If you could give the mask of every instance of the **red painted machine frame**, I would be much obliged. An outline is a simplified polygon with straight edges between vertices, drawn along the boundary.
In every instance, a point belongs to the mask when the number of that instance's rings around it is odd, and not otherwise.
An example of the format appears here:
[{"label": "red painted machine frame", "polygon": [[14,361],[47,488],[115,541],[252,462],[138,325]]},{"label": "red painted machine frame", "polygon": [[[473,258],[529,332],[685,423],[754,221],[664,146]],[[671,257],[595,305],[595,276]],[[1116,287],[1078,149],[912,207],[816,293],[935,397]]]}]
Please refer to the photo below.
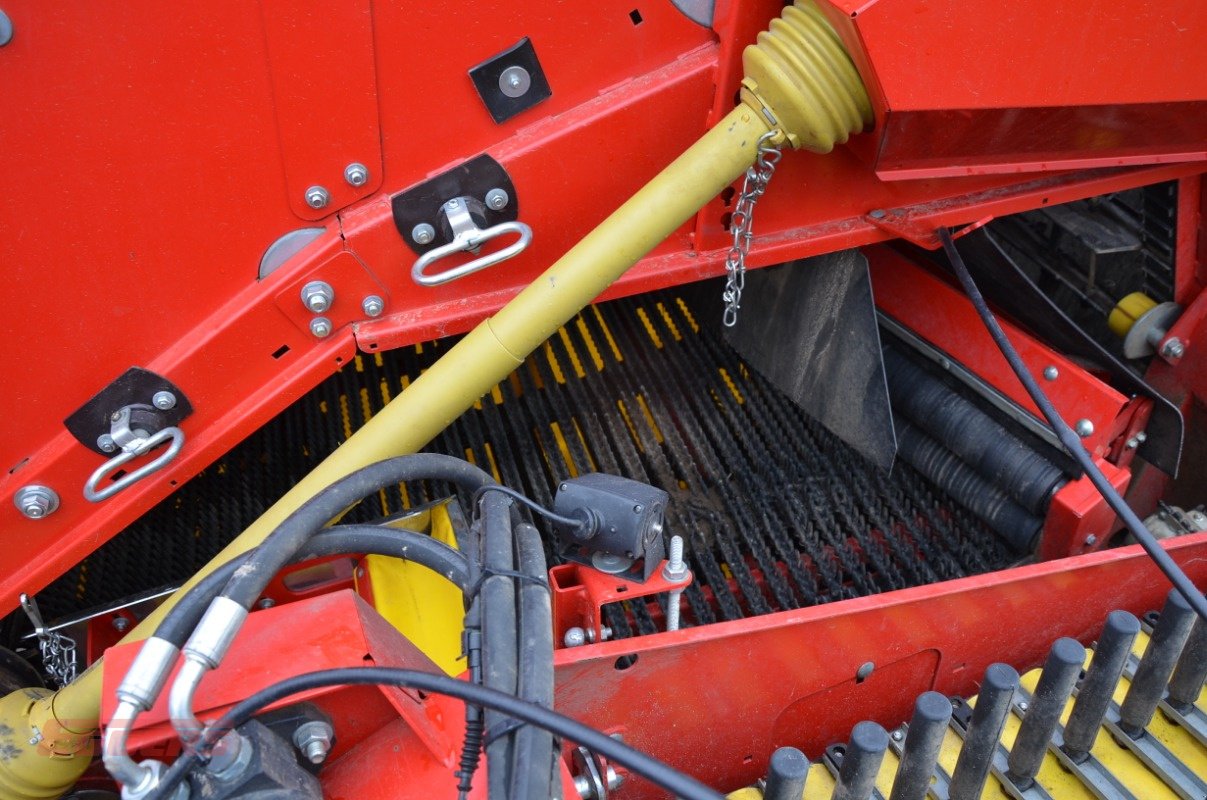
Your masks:
[{"label": "red painted machine frame", "polygon": [[[6,4],[17,34],[0,52],[0,87],[12,112],[3,129],[5,151],[25,154],[0,173],[0,227],[17,233],[0,240],[8,297],[22,298],[2,316],[5,436],[0,437],[0,613],[51,581],[361,351],[373,352],[463,331],[496,309],[730,108],[741,72],[741,51],[781,8],[780,0],[719,0],[712,29],[692,24],[667,3],[471,4],[394,7],[360,0],[207,4],[204,14],[165,15],[149,0],[107,9],[95,4],[47,11],[34,0]],[[962,107],[961,92],[983,92],[982,111],[1019,107],[1017,91],[975,65],[987,55],[983,41],[946,35],[949,29],[1009,33],[1048,60],[1010,78],[1030,89],[1032,106],[1096,107],[1114,101],[1140,113],[1128,117],[1128,137],[1172,103],[1197,120],[1207,74],[1207,51],[1185,44],[1207,24],[1207,12],[1193,0],[1129,1],[1138,11],[1121,39],[1059,38],[1070,26],[1101,23],[1093,2],[1066,3],[1056,27],[1041,0],[1002,6],[985,0],[933,9],[939,26],[900,17],[910,4],[895,0],[825,5],[854,52],[877,105],[877,128],[828,156],[788,153],[759,211],[749,265],[755,267],[904,236],[926,243],[932,229],[1157,182],[1182,180],[1182,215],[1177,286],[1185,303],[1204,282],[1198,218],[1203,154],[1164,143],[1164,150],[1120,156],[1109,138],[1082,141],[1077,170],[1036,175],[999,174],[1074,164],[998,157],[885,182],[885,147],[911,132],[893,124],[886,110],[944,115]],[[515,260],[444,287],[417,288],[407,276],[413,256],[392,224],[389,196],[484,151],[503,163],[516,185],[521,218],[537,227],[533,246]],[[166,376],[182,388],[197,410],[184,424],[186,449],[167,469],[96,506],[80,497],[85,479],[103,460],[65,432],[63,419],[134,363]],[[723,193],[604,294],[614,297],[718,275],[728,246],[732,196]],[[553,98],[499,126],[490,119],[463,71],[529,36],[553,87]],[[332,336],[316,340],[297,292],[313,278],[336,288]],[[322,230],[318,238],[265,278],[256,277],[260,256],[279,235],[308,225]],[[41,520],[24,519],[13,505],[14,493],[29,484],[47,484],[61,495],[61,509]],[[1147,8],[1176,12],[1187,35],[1165,43]],[[900,74],[928,35],[941,38],[940,59]],[[371,179],[359,188],[344,183],[341,170],[353,160],[366,165]],[[332,202],[320,211],[304,204],[306,186],[328,186]],[[370,321],[359,309],[368,292],[385,298],[386,314]],[[1066,81],[1064,98],[1049,72],[1071,64],[1094,65]],[[1154,59],[1119,59],[1114,40],[1141,45]],[[1160,80],[1168,60],[1180,58],[1177,87]]]},{"label": "red painted machine frame", "polygon": [[[871,718],[891,728],[908,718],[915,696],[926,690],[972,695],[987,664],[1004,660],[1022,671],[1040,664],[1053,640],[1068,635],[1088,644],[1097,636],[1108,612],[1119,607],[1139,614],[1161,607],[1168,586],[1138,545],[927,586],[683,630],[556,651],[556,709],[608,733],[622,733],[625,741],[722,790],[733,790],[762,777],[770,753],[778,746],[795,745],[816,759],[826,744],[845,740],[855,722]],[[324,791],[331,797],[427,798],[450,795],[463,720],[460,703],[410,692],[359,687],[322,690],[302,697],[325,708],[335,718],[338,744],[323,774]],[[208,677],[197,694],[200,717],[209,719],[248,694],[293,674],[338,666],[393,665],[436,671],[432,664],[349,590],[252,613],[223,666]],[[166,699],[142,718],[131,740],[135,750],[147,757],[175,756],[175,736],[166,725]],[[1207,583],[1207,533],[1167,542],[1167,550],[1197,584]],[[103,719],[115,708],[114,691],[139,645],[113,647],[106,655]],[[630,776],[617,795],[627,800],[660,796],[650,785]]]}]

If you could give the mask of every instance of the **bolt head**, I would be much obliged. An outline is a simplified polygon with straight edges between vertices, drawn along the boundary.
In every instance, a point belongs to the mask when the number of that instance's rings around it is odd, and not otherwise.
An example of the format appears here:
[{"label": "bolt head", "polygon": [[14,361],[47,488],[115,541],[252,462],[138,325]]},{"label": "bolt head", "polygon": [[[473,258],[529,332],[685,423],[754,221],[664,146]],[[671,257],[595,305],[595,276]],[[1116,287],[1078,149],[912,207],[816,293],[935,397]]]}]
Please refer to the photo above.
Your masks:
[{"label": "bolt head", "polygon": [[1074,427],[1075,433],[1081,438],[1086,438],[1093,434],[1094,430],[1093,422],[1084,418],[1077,421]]},{"label": "bolt head", "polygon": [[502,71],[499,80],[500,91],[508,98],[519,98],[526,94],[531,86],[531,76],[527,70],[519,66],[511,66]]},{"label": "bolt head", "polygon": [[59,506],[59,497],[53,489],[42,485],[29,485],[18,490],[14,496],[14,504],[21,513],[28,519],[40,519],[54,513]]},{"label": "bolt head", "polygon": [[153,394],[152,403],[155,408],[164,411],[170,410],[176,406],[177,402],[177,398],[172,392],[166,391],[160,391]]},{"label": "bolt head", "polygon": [[902,731],[898,730],[894,730],[891,734],[891,738],[895,741],[900,742],[904,737]]},{"label": "bolt head", "polygon": [[324,338],[328,336],[332,333],[332,326],[330,320],[324,317],[317,317],[310,322],[310,330],[313,335],[318,338]]},{"label": "bolt head", "polygon": [[260,610],[271,608],[275,606],[275,601],[271,598],[266,597],[258,601],[257,606]]},{"label": "bolt head", "polygon": [[318,185],[308,187],[305,193],[305,201],[309,207],[316,210],[320,210],[326,207],[330,201],[330,194],[326,188]]},{"label": "bolt head", "polygon": [[384,310],[384,301],[380,296],[374,295],[370,295],[362,300],[362,309],[366,316],[373,318],[380,316]]},{"label": "bolt head", "polygon": [[112,627],[121,634],[130,628],[130,621],[127,617],[121,616],[117,616],[112,619]]},{"label": "bolt head", "polygon": [[369,178],[369,173],[367,167],[359,162],[355,162],[347,166],[344,171],[344,176],[347,183],[351,186],[356,187],[360,187],[366,184]]},{"label": "bolt head", "polygon": [[580,627],[572,627],[566,631],[563,640],[565,647],[577,647],[586,644],[587,639],[585,630]]},{"label": "bolt head", "polygon": [[1059,370],[1053,365],[1048,365],[1043,372],[1043,377],[1049,381],[1053,381],[1057,379],[1059,375]]},{"label": "bolt head", "polygon": [[435,232],[433,226],[427,223],[420,223],[413,228],[412,233],[412,240],[418,244],[425,245],[430,243],[434,240]]},{"label": "bolt head", "polygon": [[493,188],[486,193],[485,200],[485,204],[493,210],[497,211],[501,210],[507,206],[510,199],[508,193],[504,190],[500,188]]},{"label": "bolt head", "polygon": [[1028,703],[1026,701],[1022,701],[1017,704],[1020,711],[1026,711],[1028,707]]},{"label": "bolt head", "polygon": [[1085,541],[1085,545],[1087,548],[1092,547],[1096,545],[1098,541],[1098,537],[1094,534],[1091,534],[1086,537]]},{"label": "bolt head", "polygon": [[110,434],[106,433],[99,436],[97,440],[97,444],[98,448],[107,453],[111,453],[117,451],[117,446]]},{"label": "bolt head", "polygon": [[1183,356],[1185,349],[1183,344],[1176,336],[1167,340],[1162,346],[1161,353],[1164,358],[1174,360],[1179,359]]},{"label": "bolt head", "polygon": [[874,209],[869,212],[869,216],[874,219],[883,219],[886,215],[886,211],[883,209]]},{"label": "bolt head", "polygon": [[304,285],[301,291],[301,299],[306,308],[314,313],[323,313],[329,309],[334,300],[334,289],[324,281],[311,281]]}]

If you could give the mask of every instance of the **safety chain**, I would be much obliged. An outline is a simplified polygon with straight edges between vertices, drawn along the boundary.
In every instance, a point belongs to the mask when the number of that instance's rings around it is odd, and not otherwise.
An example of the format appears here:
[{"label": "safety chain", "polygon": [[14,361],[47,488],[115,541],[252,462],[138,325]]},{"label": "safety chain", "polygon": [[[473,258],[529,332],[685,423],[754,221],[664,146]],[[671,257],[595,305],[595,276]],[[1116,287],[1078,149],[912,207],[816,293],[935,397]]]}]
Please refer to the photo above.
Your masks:
[{"label": "safety chain", "polygon": [[725,303],[723,322],[726,327],[732,327],[736,324],[745,278],[745,260],[753,238],[752,228],[755,205],[764,193],[782,155],[781,148],[769,143],[782,135],[780,131],[774,130],[761,135],[757,144],[757,156],[754,164],[746,171],[742,188],[735,210],[731,218],[731,229],[733,233],[733,243],[725,262],[727,277],[726,286],[722,296]]},{"label": "safety chain", "polygon": [[45,674],[55,686],[65,686],[75,680],[77,673],[77,657],[76,642],[69,637],[46,628],[35,600],[22,592],[20,596],[20,604],[33,625],[39,648]]}]

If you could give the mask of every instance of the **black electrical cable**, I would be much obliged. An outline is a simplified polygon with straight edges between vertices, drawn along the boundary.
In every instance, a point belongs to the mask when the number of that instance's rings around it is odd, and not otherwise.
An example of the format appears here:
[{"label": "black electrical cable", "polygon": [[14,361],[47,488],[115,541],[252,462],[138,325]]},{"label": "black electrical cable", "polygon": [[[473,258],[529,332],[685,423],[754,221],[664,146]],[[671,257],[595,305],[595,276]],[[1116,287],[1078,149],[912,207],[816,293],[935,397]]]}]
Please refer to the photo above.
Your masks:
[{"label": "black electrical cable", "polygon": [[387,487],[414,480],[434,480],[451,482],[468,491],[473,491],[495,482],[489,474],[461,459],[434,453],[421,453],[389,459],[367,466],[327,486],[286,518],[257,548],[244,568],[235,572],[221,594],[249,609],[277,573],[294,555],[305,541],[366,496]]},{"label": "black electrical cable", "polygon": [[499,484],[494,484],[481,487],[474,492],[472,503],[476,506],[479,499],[488,492],[498,492],[525,506],[541,516],[555,523],[576,529],[589,525],[593,522],[589,519],[570,517],[561,515],[541,505],[519,492],[509,487]]},{"label": "black electrical cable", "polygon": [[236,705],[214,724],[206,728],[200,747],[178,758],[165,774],[159,786],[146,800],[164,800],[200,760],[199,751],[211,748],[225,733],[236,728],[267,706],[299,693],[326,687],[350,685],[391,685],[445,695],[489,708],[577,743],[644,778],[673,796],[687,800],[723,800],[723,795],[647,754],[584,724],[544,707],[467,682],[440,675],[396,668],[376,667],[348,667],[321,671],[292,677],[257,692]]},{"label": "black electrical cable", "polygon": [[955,273],[993,339],[1030,396],[1054,430],[1063,446],[1077,461],[1095,487],[1165,576],[1202,618],[1207,620],[1207,600],[1152,535],[1094,463],[1075,432],[1067,425],[1030,372],[998,323],[968,270],[947,228],[939,228],[938,234]]},{"label": "black electrical cable", "polygon": [[[408,530],[368,525],[339,525],[326,529],[309,540],[293,558],[292,563],[325,556],[354,553],[390,555],[418,563],[444,576],[464,591],[471,587],[466,557],[447,545],[424,534]],[[186,592],[161,621],[153,635],[180,647],[184,645],[207,608],[237,569],[248,561],[254,550],[234,558],[209,573]]]}]

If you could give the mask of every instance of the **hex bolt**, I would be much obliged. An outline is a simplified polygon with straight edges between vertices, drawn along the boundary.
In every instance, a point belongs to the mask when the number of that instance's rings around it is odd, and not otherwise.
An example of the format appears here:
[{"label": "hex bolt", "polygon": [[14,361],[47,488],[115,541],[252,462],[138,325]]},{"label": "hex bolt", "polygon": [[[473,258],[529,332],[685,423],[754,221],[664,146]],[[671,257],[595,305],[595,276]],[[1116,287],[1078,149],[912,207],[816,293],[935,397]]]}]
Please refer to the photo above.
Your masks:
[{"label": "hex bolt", "polygon": [[293,735],[293,741],[298,750],[302,752],[312,764],[321,764],[325,759],[331,748],[334,734],[331,725],[324,721],[314,720],[303,724],[296,729]]},{"label": "hex bolt", "polygon": [[569,648],[581,646],[587,643],[587,638],[585,630],[581,627],[576,626],[568,629],[565,633],[563,639],[564,646]]},{"label": "hex bolt", "polygon": [[34,484],[23,487],[17,491],[14,497],[14,503],[18,510],[26,517],[30,519],[40,519],[54,513],[59,507],[59,497],[55,491],[47,486]]},{"label": "hex bolt", "polygon": [[433,226],[427,223],[420,223],[413,227],[411,236],[414,242],[421,245],[425,245],[430,243],[434,240],[435,232]]},{"label": "hex bolt", "polygon": [[330,320],[325,317],[317,317],[310,321],[310,330],[313,335],[318,338],[324,338],[328,336],[332,333],[332,326]]},{"label": "hex bolt", "polygon": [[1098,541],[1098,537],[1094,534],[1090,533],[1086,538],[1084,542],[1085,547],[1089,548],[1095,546]]},{"label": "hex bolt", "polygon": [[504,189],[498,188],[493,188],[485,194],[485,204],[491,209],[497,211],[501,210],[507,206],[510,200],[508,193]]},{"label": "hex bolt", "polygon": [[531,76],[527,70],[519,66],[511,66],[501,72],[498,83],[500,90],[507,98],[519,98],[527,93],[531,85]]},{"label": "hex bolt", "polygon": [[319,185],[315,185],[308,188],[305,193],[305,200],[308,206],[315,210],[320,210],[326,207],[330,201],[330,192],[324,187]]},{"label": "hex bolt", "polygon": [[177,398],[171,391],[159,391],[154,394],[152,400],[153,406],[162,411],[172,410],[177,404]]},{"label": "hex bolt", "polygon": [[362,309],[365,315],[371,318],[379,317],[384,312],[384,301],[379,295],[371,295],[364,298],[362,302]]},{"label": "hex bolt", "polygon": [[97,447],[106,453],[111,453],[117,451],[117,446],[110,433],[100,434],[97,440]]},{"label": "hex bolt", "polygon": [[271,598],[265,597],[258,601],[256,605],[257,609],[263,610],[271,608],[275,606],[275,601]]},{"label": "hex bolt", "polygon": [[870,211],[868,216],[874,219],[882,219],[886,217],[886,210],[877,208]]},{"label": "hex bolt", "polygon": [[367,168],[363,163],[355,162],[348,165],[344,171],[344,177],[347,183],[353,187],[359,187],[363,186],[368,182],[369,173]]},{"label": "hex bolt", "polygon": [[307,283],[303,286],[300,295],[304,306],[310,311],[317,314],[326,312],[334,301],[334,290],[326,281],[315,280]]},{"label": "hex bolt", "polygon": [[1043,377],[1049,381],[1054,381],[1059,377],[1059,372],[1056,366],[1052,365],[1048,365],[1043,371]]},{"label": "hex bolt", "polygon": [[[671,536],[669,557],[666,565],[663,570],[663,578],[669,582],[678,583],[685,583],[690,575],[690,571],[686,565],[684,558],[684,540],[680,535]],[[680,626],[680,602],[683,589],[671,589],[667,594],[666,627],[668,631],[678,630]]]},{"label": "hex bolt", "polygon": [[121,616],[117,616],[112,619],[112,626],[118,633],[123,633],[130,628],[130,621],[127,617]]},{"label": "hex bolt", "polygon": [[1161,348],[1161,353],[1162,357],[1168,360],[1178,360],[1183,356],[1185,349],[1183,344],[1179,338],[1174,337],[1167,340]]},{"label": "hex bolt", "polygon": [[1093,434],[1094,430],[1094,426],[1091,420],[1084,418],[1077,421],[1073,429],[1080,438],[1086,438]]}]

